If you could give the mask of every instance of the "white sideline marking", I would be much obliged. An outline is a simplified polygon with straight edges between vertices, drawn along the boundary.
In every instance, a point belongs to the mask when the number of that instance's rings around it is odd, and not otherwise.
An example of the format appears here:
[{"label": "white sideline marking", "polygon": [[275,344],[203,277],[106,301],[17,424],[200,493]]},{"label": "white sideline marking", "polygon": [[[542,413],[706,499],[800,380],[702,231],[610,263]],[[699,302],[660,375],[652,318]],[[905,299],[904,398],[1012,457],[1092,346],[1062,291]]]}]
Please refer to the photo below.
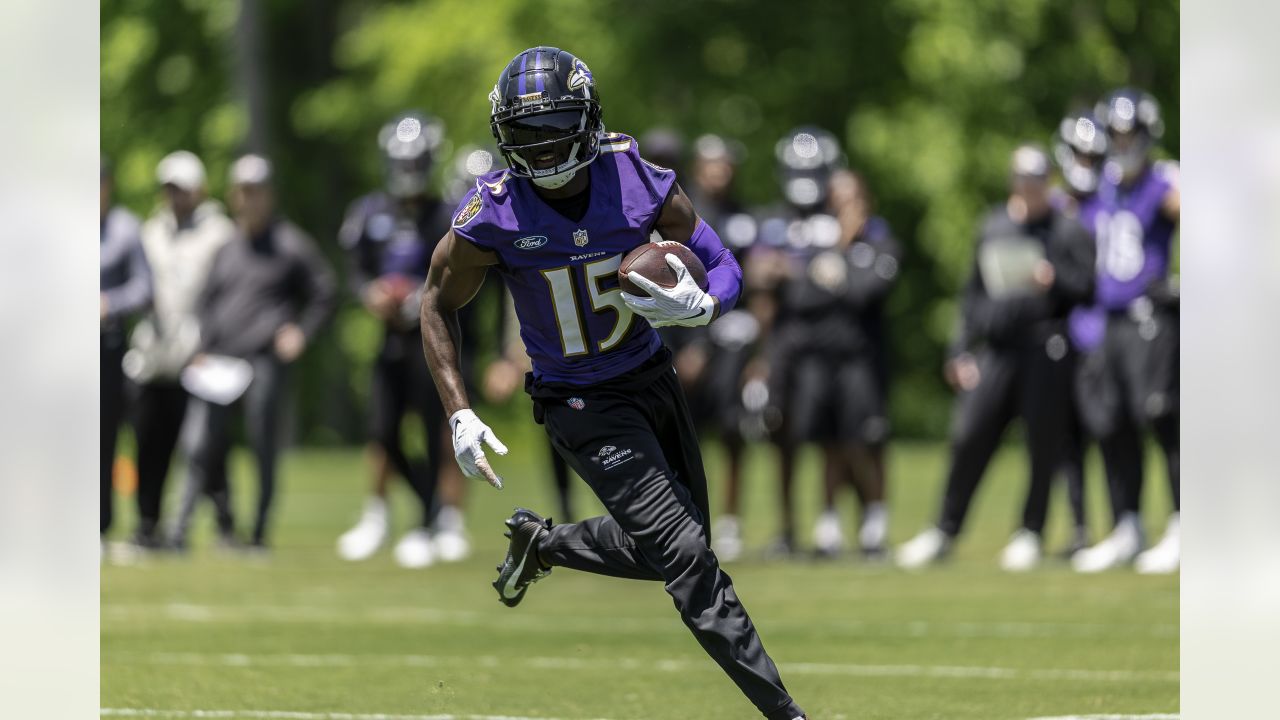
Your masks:
[{"label": "white sideline marking", "polygon": [[[141,619],[152,623],[158,619],[196,623],[244,622],[254,620],[296,623],[361,622],[378,623],[411,623],[494,627],[559,634],[569,629],[648,635],[658,631],[685,632],[679,623],[668,619],[632,617],[602,618],[567,617],[524,613],[501,616],[471,611],[448,611],[430,608],[389,606],[348,610],[319,606],[219,606],[170,603],[166,604],[103,604],[102,615],[109,620]],[[1134,624],[1012,622],[892,622],[882,623],[842,620],[824,624],[824,631],[850,633],[863,636],[920,638],[935,636],[970,638],[1142,637],[1178,637],[1179,627],[1174,623]],[[785,629],[790,625],[785,619],[771,621],[771,627]]]},{"label": "white sideline marking", "polygon": [[[341,654],[261,654],[153,653],[141,656],[124,653],[110,653],[108,662],[140,662],[144,664],[239,667],[265,666],[318,667],[388,666],[397,667],[448,667],[466,665],[495,668],[508,664],[518,664],[537,669],[584,670],[608,668],[637,671],[682,672],[718,669],[712,663],[679,659],[663,659],[644,661],[624,658],[609,660],[574,657],[527,657],[516,660],[505,660],[496,656],[451,656],[384,654],[357,655]],[[869,677],[913,677],[1012,680],[1070,680],[1086,682],[1179,682],[1178,671],[1145,671],[1058,669],[1028,669],[978,666],[886,665],[829,663],[779,662],[780,670],[787,674]]]},{"label": "white sideline marking", "polygon": [[1029,720],[1179,720],[1180,715],[1174,714],[1157,714],[1135,715],[1105,714],[1096,715],[1078,715],[1032,718]]},{"label": "white sideline marking", "polygon": [[146,708],[102,708],[99,715],[103,717],[134,717],[223,719],[246,718],[269,720],[563,720],[556,718],[499,715],[451,714],[415,715],[373,713],[314,712],[273,710],[173,710]]}]

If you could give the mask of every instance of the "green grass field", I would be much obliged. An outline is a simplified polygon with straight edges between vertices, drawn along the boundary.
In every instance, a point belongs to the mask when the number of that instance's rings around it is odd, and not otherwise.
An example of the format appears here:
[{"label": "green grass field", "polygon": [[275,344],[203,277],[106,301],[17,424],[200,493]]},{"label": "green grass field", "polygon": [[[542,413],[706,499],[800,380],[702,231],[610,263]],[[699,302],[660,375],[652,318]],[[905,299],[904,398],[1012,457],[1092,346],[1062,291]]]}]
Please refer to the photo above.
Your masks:
[{"label": "green grass field", "polygon": [[[412,572],[395,567],[388,549],[366,564],[345,564],[334,555],[334,540],[357,516],[365,477],[358,450],[296,451],[285,459],[273,554],[265,559],[227,556],[210,548],[207,509],[188,558],[159,557],[102,570],[101,705],[108,716],[255,718],[390,718],[732,719],[756,717],[755,711],[687,634],[660,585],[590,576],[560,569],[533,588],[520,608],[503,608],[489,584],[505,547],[501,522],[514,504],[552,508],[544,448],[532,423],[504,423],[494,426],[514,452],[498,464],[508,483],[502,493],[474,483],[468,515],[475,553],[467,562]],[[750,559],[727,566],[788,686],[813,719],[992,720],[1099,714],[1140,715],[1178,712],[1178,579],[1121,573],[1076,577],[1060,560],[1024,577],[1000,573],[994,560],[1020,511],[1024,457],[1013,447],[1003,450],[978,497],[969,529],[949,565],[920,575],[851,560],[782,564]],[[933,517],[945,461],[943,445],[899,444],[892,450],[893,540],[901,543]],[[759,547],[774,534],[772,454],[753,449],[746,518],[749,543]],[[1155,464],[1147,487],[1149,534],[1158,537],[1169,502]],[[816,458],[805,457],[800,504],[806,529],[817,503]],[[1049,531],[1051,548],[1066,540],[1065,491],[1056,487]],[[1095,465],[1090,487],[1095,536],[1101,536],[1105,515],[1101,478]],[[238,505],[247,508],[254,492],[245,457],[237,457]],[[411,510],[406,491],[395,495],[398,527],[404,528]],[[581,512],[598,509],[579,482]],[[711,446],[707,460],[712,477],[719,471],[719,452]],[[121,536],[134,525],[128,510],[116,525]]]}]

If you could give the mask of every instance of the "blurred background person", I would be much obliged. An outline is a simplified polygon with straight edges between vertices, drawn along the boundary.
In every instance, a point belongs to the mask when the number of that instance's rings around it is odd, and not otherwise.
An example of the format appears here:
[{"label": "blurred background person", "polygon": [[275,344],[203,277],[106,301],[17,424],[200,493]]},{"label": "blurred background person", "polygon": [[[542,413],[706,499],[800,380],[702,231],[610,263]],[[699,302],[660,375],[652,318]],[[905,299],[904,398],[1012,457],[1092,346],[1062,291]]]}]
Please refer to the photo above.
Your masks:
[{"label": "blurred background person", "polygon": [[[769,555],[786,556],[795,552],[794,476],[797,453],[805,443],[817,443],[834,454],[838,403],[846,398],[828,371],[839,349],[826,342],[835,325],[836,339],[854,322],[845,308],[831,304],[832,288],[845,281],[830,270],[845,263],[836,252],[841,240],[841,223],[827,211],[831,175],[845,163],[837,138],[821,128],[806,126],[793,129],[776,142],[775,155],[783,203],[766,214],[760,225],[756,248],[747,261],[752,284],[767,292],[773,302],[761,305],[761,316],[766,320],[769,384],[768,401],[782,418],[780,426],[771,428],[779,459],[781,533],[768,550]],[[830,534],[841,530],[821,523],[815,529],[815,545],[822,551],[832,551],[843,539]]]},{"label": "blurred background person", "polygon": [[888,409],[888,346],[883,305],[898,277],[901,250],[885,219],[873,214],[873,202],[864,177],[853,171],[841,168],[833,173],[829,185],[828,207],[839,222],[841,235],[837,247],[814,261],[807,280],[827,294],[827,319],[820,334],[828,350],[821,354],[832,361],[828,376],[834,384],[831,427],[834,432],[826,448],[824,511],[814,535],[820,552],[833,553],[842,549],[842,524],[837,509],[838,490],[847,483],[853,490],[863,511],[857,536],[861,552],[868,557],[883,557],[886,548],[888,524],[885,451],[890,429]]},{"label": "blurred background person", "polygon": [[[198,368],[220,358],[236,358],[246,362],[252,378],[243,394],[245,436],[254,454],[258,483],[256,510],[249,542],[252,549],[266,550],[270,515],[276,487],[279,411],[285,395],[288,366],[295,362],[333,314],[337,285],[332,271],[308,234],[278,213],[270,161],[253,153],[239,158],[231,167],[228,200],[237,226],[234,238],[216,253],[196,309],[201,331],[200,352],[191,363]],[[176,548],[185,548],[191,517],[200,494],[213,498],[224,535],[232,528],[229,514],[227,457],[231,446],[232,401],[195,396],[191,403],[184,445],[188,455],[188,477],[172,541]]]},{"label": "blurred background person", "polygon": [[[164,485],[186,413],[188,394],[179,381],[179,374],[199,349],[200,329],[195,309],[216,253],[234,236],[235,228],[219,203],[206,197],[206,177],[203,163],[189,151],[177,151],[162,158],[155,173],[163,192],[162,206],[143,224],[141,240],[153,280],[153,304],[150,312],[135,326],[123,364],[127,376],[139,386],[134,415],[137,459],[139,527],[134,539],[140,547],[153,548],[163,545],[159,526]],[[230,507],[219,505],[220,529],[230,533]]]},{"label": "blurred background person", "polygon": [[[1107,136],[1105,130],[1092,114],[1086,111],[1069,112],[1060,122],[1054,145],[1054,155],[1062,177],[1063,189],[1053,195],[1054,205],[1078,218],[1093,217],[1100,178],[1107,148]],[[1061,554],[1068,558],[1089,545],[1085,500],[1085,457],[1090,433],[1084,427],[1080,404],[1094,402],[1093,397],[1082,397],[1073,391],[1069,404],[1066,446],[1062,466],[1062,473],[1066,481],[1074,528],[1069,543]],[[1090,352],[1100,345],[1105,327],[1105,313],[1091,301],[1083,304],[1073,309],[1068,320],[1069,338],[1078,355]],[[1092,233],[1091,223],[1085,222],[1085,229]],[[1076,373],[1080,372],[1081,363],[1077,362]],[[1113,500],[1113,506],[1120,506]]]},{"label": "blurred background person", "polygon": [[[738,560],[744,550],[740,524],[743,463],[745,440],[742,425],[745,414],[742,399],[745,366],[754,353],[761,328],[748,299],[707,327],[696,328],[668,327],[659,332],[675,351],[674,364],[686,394],[692,416],[697,426],[718,438],[725,452],[724,509],[712,528],[713,547],[721,561]],[[746,254],[756,238],[757,223],[738,197],[735,179],[745,151],[738,143],[710,133],[698,137],[693,146],[692,176],[681,182],[701,218],[716,230],[741,266],[745,263]]]},{"label": "blurred background person", "polygon": [[105,536],[113,522],[113,473],[118,428],[123,416],[125,395],[122,362],[125,352],[126,320],[149,307],[152,299],[152,280],[140,240],[140,224],[137,218],[125,208],[113,205],[111,168],[105,156],[100,162],[100,471],[100,534]]},{"label": "blurred background person", "polygon": [[[369,491],[359,522],[338,539],[338,555],[355,562],[370,557],[383,545],[390,531],[387,498],[388,480],[393,473],[403,477],[420,502],[419,522],[395,545],[394,557],[401,566],[418,568],[432,565],[437,558],[455,560],[467,554],[462,515],[455,496],[447,509],[438,510],[435,497],[442,472],[452,472],[450,453],[441,450],[447,431],[443,411],[423,355],[418,319],[420,291],[434,246],[449,229],[451,208],[429,191],[430,175],[444,140],[444,126],[437,119],[415,111],[397,115],[379,131],[378,143],[385,167],[385,188],[353,201],[339,232],[339,242],[350,258],[348,278],[351,291],[383,326],[382,343],[374,364],[370,400],[370,441],[366,451],[371,471]],[[409,458],[401,438],[403,421],[408,412],[417,413],[425,429],[426,459]],[[435,540],[430,533],[433,521],[440,526]]]},{"label": "blurred background person", "polygon": [[[1108,149],[1095,205],[1084,219],[1096,232],[1098,254],[1097,303],[1106,317],[1101,342],[1083,358],[1080,376],[1081,398],[1093,398],[1085,407],[1086,424],[1099,441],[1115,503],[1116,527],[1106,539],[1072,558],[1076,571],[1096,572],[1134,561],[1139,572],[1164,573],[1177,571],[1180,563],[1179,392],[1179,297],[1177,280],[1170,273],[1174,236],[1180,216],[1180,195],[1175,164],[1152,162],[1153,147],[1163,131],[1159,105],[1151,94],[1127,87],[1113,92],[1094,111],[1108,135]],[[1144,470],[1144,433],[1151,431],[1164,454],[1173,510],[1161,542],[1140,556],[1144,540],[1139,510]]]},{"label": "blurred background person", "polygon": [[919,568],[945,557],[961,531],[975,491],[1010,422],[1019,415],[1023,420],[1029,460],[1029,480],[1021,525],[1001,553],[1000,566],[1009,571],[1028,571],[1040,563],[1051,479],[1061,463],[1067,430],[1069,396],[1073,387],[1072,350],[1067,339],[1067,318],[1073,307],[1092,298],[1094,267],[1094,241],[1075,219],[1050,204],[1050,161],[1046,152],[1036,145],[1022,145],[1013,152],[1010,176],[1010,194],[1006,203],[991,210],[981,222],[975,246],[973,269],[961,300],[960,330],[945,369],[946,379],[959,393],[953,419],[950,464],[938,523],[898,548],[897,562],[905,568]]}]

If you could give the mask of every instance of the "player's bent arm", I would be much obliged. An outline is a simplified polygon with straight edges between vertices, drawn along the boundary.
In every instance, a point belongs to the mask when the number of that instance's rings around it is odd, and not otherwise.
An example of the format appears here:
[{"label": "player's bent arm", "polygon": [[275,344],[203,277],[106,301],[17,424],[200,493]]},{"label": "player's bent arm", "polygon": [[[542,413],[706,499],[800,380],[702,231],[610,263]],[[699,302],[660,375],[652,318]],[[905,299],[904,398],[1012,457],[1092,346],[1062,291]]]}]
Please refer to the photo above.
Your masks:
[{"label": "player's bent arm", "polygon": [[1166,218],[1175,223],[1179,222],[1180,216],[1180,189],[1175,186],[1166,193],[1161,206],[1162,211]]},{"label": "player's bent arm", "polygon": [[458,237],[450,230],[435,247],[423,291],[420,314],[423,349],[447,417],[451,417],[460,410],[470,407],[460,369],[460,328],[456,312],[473,298],[483,283],[488,266],[496,264],[496,256]]},{"label": "player's bent arm", "polygon": [[715,303],[713,319],[729,311],[736,305],[742,289],[743,277],[742,270],[730,251],[726,248],[714,229],[698,216],[686,194],[676,184],[663,207],[655,227],[664,239],[676,241],[688,246],[703,264],[707,271],[708,291]]}]

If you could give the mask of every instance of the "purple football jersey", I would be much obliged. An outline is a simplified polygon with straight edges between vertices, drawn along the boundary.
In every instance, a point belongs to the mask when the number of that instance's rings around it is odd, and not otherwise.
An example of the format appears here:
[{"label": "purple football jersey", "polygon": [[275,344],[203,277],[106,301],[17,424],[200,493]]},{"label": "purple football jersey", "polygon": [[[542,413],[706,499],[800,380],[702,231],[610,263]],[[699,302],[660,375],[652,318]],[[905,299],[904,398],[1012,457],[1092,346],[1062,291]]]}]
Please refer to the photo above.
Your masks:
[{"label": "purple football jersey", "polygon": [[540,381],[587,385],[607,380],[643,364],[662,344],[649,322],[634,315],[621,299],[616,270],[625,254],[647,242],[675,180],[674,173],[641,159],[636,141],[625,134],[609,133],[602,138],[599,157],[589,166],[590,202],[582,221],[574,221],[557,212],[538,196],[531,182],[502,170],[485,174],[462,200],[453,221],[454,234],[499,256],[498,268],[512,294],[524,344],[531,359],[534,377]]},{"label": "purple football jersey", "polygon": [[1163,201],[1173,186],[1167,174],[1152,166],[1131,187],[1125,188],[1104,179],[1088,216],[1082,212],[1081,221],[1094,232],[1097,241],[1098,275],[1096,298],[1101,307],[1113,311],[1126,309],[1131,302],[1145,294],[1152,283],[1164,278],[1168,274],[1171,240],[1175,225],[1162,212]]}]

